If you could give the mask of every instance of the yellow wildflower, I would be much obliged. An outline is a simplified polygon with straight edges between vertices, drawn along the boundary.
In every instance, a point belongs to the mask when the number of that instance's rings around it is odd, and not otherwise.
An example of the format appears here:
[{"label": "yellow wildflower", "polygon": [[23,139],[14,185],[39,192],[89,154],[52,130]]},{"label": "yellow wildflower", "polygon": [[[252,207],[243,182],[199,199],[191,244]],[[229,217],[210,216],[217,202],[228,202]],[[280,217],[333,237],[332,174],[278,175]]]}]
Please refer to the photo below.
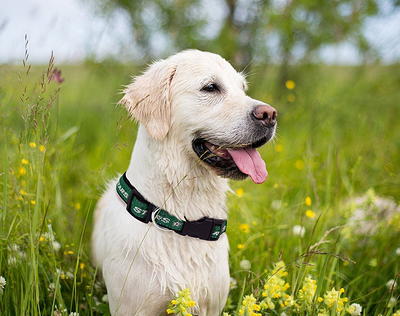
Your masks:
[{"label": "yellow wildflower", "polygon": [[304,161],[300,160],[296,160],[294,166],[295,164],[295,168],[299,170],[305,169],[304,168]]},{"label": "yellow wildflower", "polygon": [[287,96],[287,101],[291,103],[295,101],[296,99],[295,95],[291,93]]},{"label": "yellow wildflower", "polygon": [[282,308],[294,306],[298,307],[296,301],[293,296],[286,293],[290,286],[284,279],[288,274],[286,270],[286,264],[282,261],[280,261],[275,264],[273,269],[268,276],[266,281],[264,285],[264,289],[261,295],[265,298],[261,301],[260,305],[262,309],[267,309],[274,310],[277,303]]},{"label": "yellow wildflower", "polygon": [[40,236],[39,239],[40,242],[43,242],[47,239],[43,236]]},{"label": "yellow wildflower", "polygon": [[310,196],[307,196],[305,199],[305,205],[307,206],[311,206],[312,204],[312,200]]},{"label": "yellow wildflower", "polygon": [[271,276],[267,281],[264,286],[264,291],[262,292],[262,296],[265,297],[269,297],[272,299],[281,298],[286,290],[291,286],[284,280],[278,276],[274,275],[276,276]]},{"label": "yellow wildflower", "polygon": [[39,151],[42,152],[43,152],[47,149],[46,148],[44,145],[40,145],[39,147]]},{"label": "yellow wildflower", "polygon": [[289,307],[294,306],[296,305],[296,301],[292,295],[284,294],[284,299],[282,303],[281,301],[281,307]]},{"label": "yellow wildflower", "polygon": [[74,203],[74,207],[76,210],[80,210],[81,208],[81,204],[79,202],[75,202],[77,203]]},{"label": "yellow wildflower", "polygon": [[85,267],[85,263],[81,262],[79,265],[79,267],[82,271]]},{"label": "yellow wildflower", "polygon": [[28,193],[24,190],[22,189],[18,192],[22,195],[26,195]]},{"label": "yellow wildflower", "polygon": [[240,243],[240,244],[237,245],[237,248],[240,249],[244,249],[245,247],[245,245]]},{"label": "yellow wildflower", "polygon": [[331,315],[327,310],[323,309],[321,310],[319,310],[317,316],[329,316]]},{"label": "yellow wildflower", "polygon": [[21,163],[24,165],[28,165],[29,164],[29,160],[28,160],[24,158],[21,160]]},{"label": "yellow wildflower", "polygon": [[313,300],[313,298],[316,292],[317,286],[317,282],[309,276],[307,276],[304,280],[302,288],[299,290],[299,294],[298,295],[299,299],[307,304],[311,304]]},{"label": "yellow wildflower", "polygon": [[191,299],[191,294],[189,289],[185,289],[180,291],[179,291],[176,297],[172,300],[170,302],[166,311],[168,315],[169,314],[174,314],[186,316],[192,316],[192,314],[186,310],[189,308],[193,308],[196,304],[196,302]]},{"label": "yellow wildflower", "polygon": [[349,299],[345,297],[341,298],[340,295],[346,291],[342,288],[338,291],[333,288],[331,289],[333,290],[327,292],[324,296],[324,304],[329,308],[336,306],[336,311],[340,313],[344,309],[344,305],[348,300]]},{"label": "yellow wildflower", "polygon": [[239,229],[241,232],[248,233],[249,233],[250,229],[250,226],[247,224],[241,224],[239,225]]},{"label": "yellow wildflower", "polygon": [[242,197],[244,193],[244,192],[243,188],[239,188],[236,190],[236,194],[238,197]]},{"label": "yellow wildflower", "polygon": [[24,167],[20,167],[18,170],[18,174],[22,176],[25,175],[26,175],[27,172],[25,168]]},{"label": "yellow wildflower", "polygon": [[37,146],[35,142],[30,142],[29,145],[31,148],[36,148],[36,146]]},{"label": "yellow wildflower", "polygon": [[32,200],[30,201],[31,205],[36,205],[36,201],[34,200]]},{"label": "yellow wildflower", "polygon": [[260,304],[259,306],[256,302],[256,298],[255,298],[252,293],[251,295],[246,295],[243,300],[242,303],[242,304],[239,310],[239,315],[254,316],[263,315],[257,312],[261,310]]},{"label": "yellow wildflower", "polygon": [[310,209],[308,210],[306,210],[305,215],[310,218],[314,218],[316,217],[316,213]]},{"label": "yellow wildflower", "polygon": [[286,88],[290,90],[293,90],[295,88],[296,84],[293,80],[287,80],[285,83]]},{"label": "yellow wildflower", "polygon": [[[264,302],[267,308],[272,309],[274,308],[274,304],[272,300],[275,299],[286,298],[286,290],[291,286],[283,278],[287,276],[287,272],[285,268],[285,263],[282,261],[278,261],[274,266],[274,268],[271,273],[268,277],[264,286],[264,291],[262,292],[262,296],[265,297]],[[283,300],[281,303],[283,304]]]},{"label": "yellow wildflower", "polygon": [[275,147],[275,151],[278,152],[282,152],[283,150],[283,145],[279,144],[276,144]]},{"label": "yellow wildflower", "polygon": [[272,270],[272,274],[280,277],[284,277],[288,275],[288,272],[286,270],[286,266],[283,260],[278,262],[274,264],[274,269]]},{"label": "yellow wildflower", "polygon": [[391,316],[400,316],[400,310],[398,310]]}]

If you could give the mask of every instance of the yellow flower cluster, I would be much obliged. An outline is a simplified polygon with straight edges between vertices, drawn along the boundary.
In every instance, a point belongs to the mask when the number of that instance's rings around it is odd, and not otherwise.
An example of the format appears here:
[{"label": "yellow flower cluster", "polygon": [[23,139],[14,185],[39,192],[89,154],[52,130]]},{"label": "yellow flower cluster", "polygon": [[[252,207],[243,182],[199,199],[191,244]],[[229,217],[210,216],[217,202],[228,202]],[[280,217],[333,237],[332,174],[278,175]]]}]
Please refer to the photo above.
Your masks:
[{"label": "yellow flower cluster", "polygon": [[259,306],[256,302],[256,298],[252,294],[244,297],[241,308],[239,310],[239,315],[242,316],[261,316],[261,314],[257,312],[261,310],[260,304]]},{"label": "yellow flower cluster", "polygon": [[393,314],[392,316],[400,316],[400,310],[398,310],[394,313]]},{"label": "yellow flower cluster", "polygon": [[325,305],[329,308],[331,308],[336,307],[336,311],[340,313],[341,312],[342,312],[344,308],[344,304],[348,301],[348,297],[340,297],[342,293],[346,291],[342,288],[338,291],[334,288],[333,287],[331,291],[327,291],[322,300],[322,298],[318,298],[319,301],[323,301]]},{"label": "yellow flower cluster", "polygon": [[192,315],[188,310],[196,305],[196,303],[191,297],[191,293],[189,289],[184,289],[180,291],[179,291],[175,299],[171,300],[166,311],[168,315],[169,314],[172,314],[184,316],[192,316]]},{"label": "yellow flower cluster", "polygon": [[[348,304],[349,299],[341,296],[345,291],[342,287],[338,290],[333,288],[325,293],[322,297],[318,297],[317,292],[317,281],[309,275],[305,277],[300,288],[289,295],[290,284],[287,281],[288,276],[287,267],[284,261],[278,261],[269,272],[263,287],[262,296],[255,296],[252,294],[244,296],[237,313],[233,313],[232,316],[260,316],[266,314],[273,313],[277,315],[286,315],[286,313],[296,315],[310,315],[325,316],[349,314],[355,316],[360,316],[362,313],[362,307],[359,303]],[[190,297],[190,291],[187,289],[179,292],[176,298],[170,302],[167,310],[167,314],[174,314],[182,316],[191,316],[191,313],[186,309],[197,305]],[[391,316],[400,316],[400,310],[399,310]],[[231,316],[225,311],[222,316]]]},{"label": "yellow flower cluster", "polygon": [[294,306],[296,303],[293,297],[285,292],[291,286],[284,279],[288,274],[286,270],[286,266],[283,261],[279,261],[274,265],[274,269],[272,271],[269,275],[264,285],[264,291],[262,292],[263,300],[261,303],[261,307],[264,309],[275,309],[275,303],[279,303],[281,307]]},{"label": "yellow flower cluster", "polygon": [[316,280],[312,279],[311,276],[307,276],[304,281],[303,283],[303,287],[299,290],[298,297],[299,299],[307,305],[308,303],[308,305],[312,304],[314,296],[316,292],[317,286],[317,284]]},{"label": "yellow flower cluster", "polygon": [[250,231],[250,226],[247,224],[240,224],[239,226],[239,230],[244,233],[249,233]]}]

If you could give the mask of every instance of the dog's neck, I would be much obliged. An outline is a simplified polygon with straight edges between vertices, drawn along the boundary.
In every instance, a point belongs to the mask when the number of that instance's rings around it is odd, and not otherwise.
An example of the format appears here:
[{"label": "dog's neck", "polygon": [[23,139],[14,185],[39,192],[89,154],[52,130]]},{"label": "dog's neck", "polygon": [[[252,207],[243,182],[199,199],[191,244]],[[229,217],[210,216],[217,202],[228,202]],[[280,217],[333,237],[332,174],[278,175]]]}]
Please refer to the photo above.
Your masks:
[{"label": "dog's neck", "polygon": [[226,179],[220,178],[202,164],[193,152],[187,152],[182,143],[173,140],[174,137],[170,137],[160,142],[153,140],[142,126],[140,128],[126,175],[130,181],[142,195],[152,203],[183,220],[196,220],[205,216],[215,218],[226,219],[225,195],[229,187]]}]

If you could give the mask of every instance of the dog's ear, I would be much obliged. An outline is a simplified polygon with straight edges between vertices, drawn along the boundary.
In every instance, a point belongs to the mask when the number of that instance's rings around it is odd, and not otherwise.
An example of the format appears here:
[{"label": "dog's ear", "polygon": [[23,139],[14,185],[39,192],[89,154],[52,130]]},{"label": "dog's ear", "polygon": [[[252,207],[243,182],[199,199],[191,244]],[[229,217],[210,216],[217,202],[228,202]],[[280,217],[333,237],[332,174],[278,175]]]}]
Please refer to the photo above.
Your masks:
[{"label": "dog's ear", "polygon": [[125,105],[130,115],[140,123],[144,125],[150,135],[156,139],[161,140],[166,136],[169,130],[171,122],[171,103],[170,86],[176,70],[176,66],[170,64],[164,59],[153,64],[141,75],[135,78],[133,82],[124,91],[124,95],[119,103]]}]

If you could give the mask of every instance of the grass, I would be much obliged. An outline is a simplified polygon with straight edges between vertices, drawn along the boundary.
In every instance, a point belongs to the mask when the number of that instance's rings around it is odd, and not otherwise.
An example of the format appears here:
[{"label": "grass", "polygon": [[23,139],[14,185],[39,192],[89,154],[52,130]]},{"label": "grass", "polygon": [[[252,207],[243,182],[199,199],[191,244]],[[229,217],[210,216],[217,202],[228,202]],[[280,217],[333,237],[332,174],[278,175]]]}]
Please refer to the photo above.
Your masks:
[{"label": "grass", "polygon": [[[400,195],[400,70],[399,66],[330,67],[323,65],[298,66],[293,72],[294,89],[276,86],[274,67],[255,66],[249,78],[251,96],[274,104],[280,112],[278,138],[261,149],[270,173],[269,181],[259,186],[247,181],[230,183],[236,194],[229,194],[229,226],[231,275],[234,279],[225,312],[250,315],[242,306],[244,296],[252,294],[258,301],[244,300],[244,304],[262,305],[269,296],[266,289],[278,277],[291,285],[273,300],[275,306],[262,314],[278,315],[283,311],[288,315],[315,315],[324,308],[326,315],[336,315],[339,299],[330,308],[324,300],[328,290],[345,288],[343,296],[350,298],[345,304],[357,303],[363,305],[363,315],[391,315],[400,308],[399,287],[387,286],[389,280],[399,280],[400,257],[395,250],[400,248],[400,214],[385,211],[380,202],[382,196],[398,202]],[[0,297],[0,315],[70,315],[73,311],[83,315],[106,315],[108,311],[105,288],[96,277],[97,272],[91,264],[89,243],[92,224],[92,212],[107,180],[126,169],[136,134],[136,125],[128,120],[125,111],[116,106],[120,89],[140,67],[109,62],[100,64],[88,63],[77,66],[61,66],[64,82],[60,84],[46,80],[54,66],[52,60],[47,67],[0,66],[0,272],[6,281]],[[316,291],[307,304],[300,293],[308,274],[316,281]],[[287,295],[293,295],[300,307],[281,307],[279,303]],[[372,214],[362,222],[355,221],[354,214],[356,207]],[[283,260],[286,264],[285,268],[271,272],[273,264]],[[359,228],[372,224],[373,233],[359,233]],[[348,201],[364,194],[367,199],[358,203]]]}]

